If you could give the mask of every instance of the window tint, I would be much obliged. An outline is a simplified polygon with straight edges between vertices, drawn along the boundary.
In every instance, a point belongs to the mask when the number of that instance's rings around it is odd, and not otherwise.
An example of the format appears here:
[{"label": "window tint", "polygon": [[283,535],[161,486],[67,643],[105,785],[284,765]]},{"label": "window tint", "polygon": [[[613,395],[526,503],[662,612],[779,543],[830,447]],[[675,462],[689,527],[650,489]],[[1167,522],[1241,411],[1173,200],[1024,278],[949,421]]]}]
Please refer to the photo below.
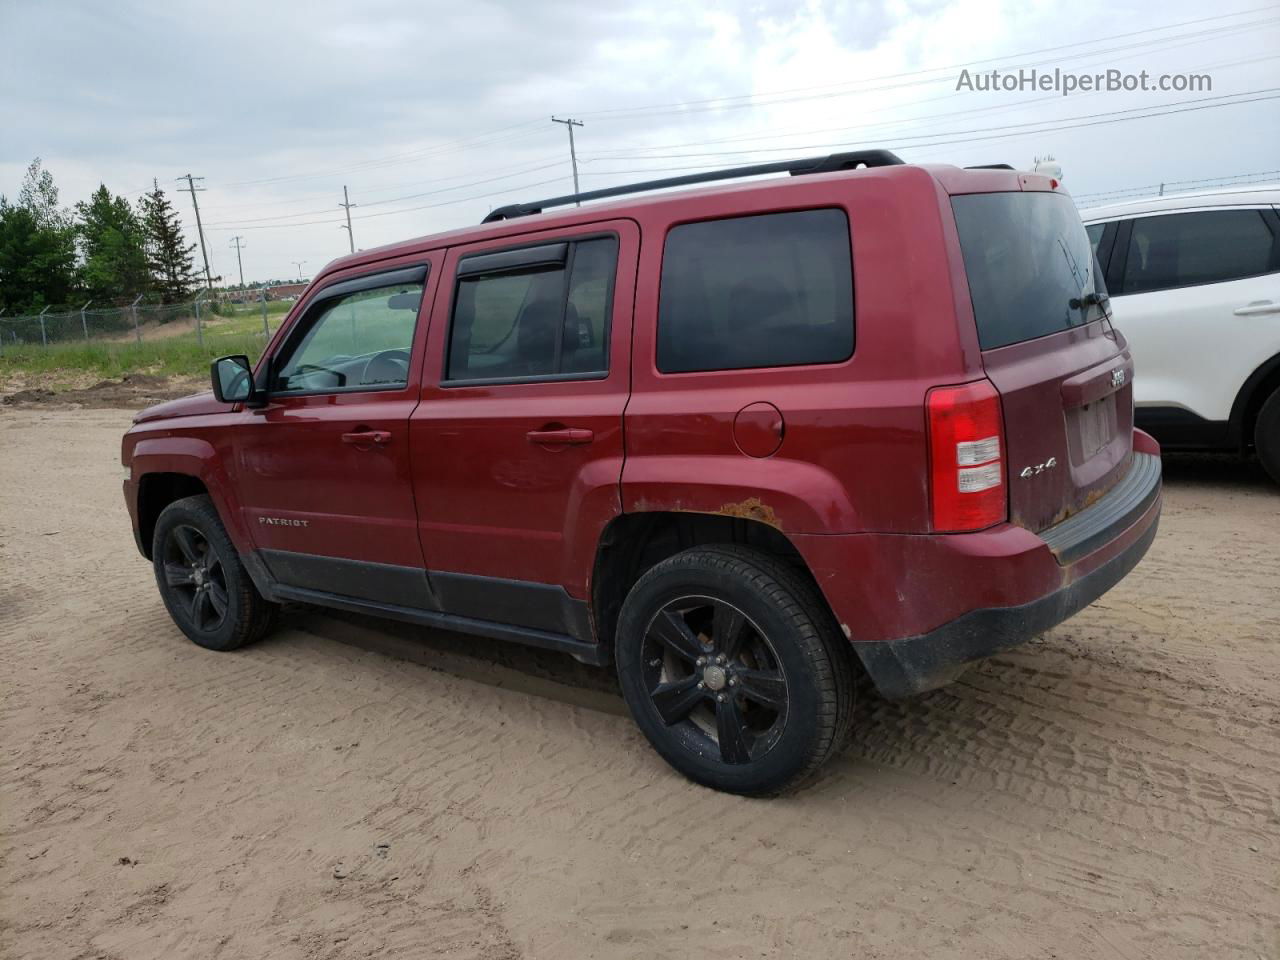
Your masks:
[{"label": "window tint", "polygon": [[1034,191],[962,195],[951,198],[981,347],[986,350],[1047,335],[1102,318],[1100,300],[1107,293],[1090,242],[1073,201],[1065,194]]},{"label": "window tint", "polygon": [[454,305],[446,380],[535,378],[568,374],[597,374],[607,372],[609,323],[617,253],[617,239],[609,237],[580,241],[570,245],[564,265],[545,266],[513,272],[465,277],[458,282]]},{"label": "window tint", "polygon": [[1098,246],[1106,227],[1106,223],[1099,223],[1086,226],[1086,232],[1091,246],[1096,256],[1098,250]]},{"label": "window tint", "polygon": [[665,373],[842,362],[853,354],[853,293],[848,219],[842,210],[822,209],[709,221],[675,226],[666,239],[661,277],[657,365]]},{"label": "window tint", "polygon": [[410,282],[357,292],[317,305],[317,312],[301,337],[283,353],[275,366],[270,392],[281,393],[392,388],[406,386],[414,331],[423,291],[423,282]]},{"label": "window tint", "polygon": [[1190,213],[1139,218],[1133,221],[1125,272],[1123,292],[1127,294],[1223,281],[1266,273],[1273,263],[1274,235],[1261,210],[1232,210]]}]

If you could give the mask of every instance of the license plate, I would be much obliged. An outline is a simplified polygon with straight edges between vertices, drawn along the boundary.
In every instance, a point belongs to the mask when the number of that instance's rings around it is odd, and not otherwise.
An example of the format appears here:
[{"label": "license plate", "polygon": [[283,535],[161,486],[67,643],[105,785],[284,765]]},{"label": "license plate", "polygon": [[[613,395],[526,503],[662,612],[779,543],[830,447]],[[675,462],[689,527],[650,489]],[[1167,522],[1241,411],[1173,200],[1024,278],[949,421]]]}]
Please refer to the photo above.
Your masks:
[{"label": "license plate", "polygon": [[1113,394],[1078,409],[1077,421],[1081,450],[1085,460],[1093,457],[1106,447],[1114,435],[1116,430],[1115,395]]}]

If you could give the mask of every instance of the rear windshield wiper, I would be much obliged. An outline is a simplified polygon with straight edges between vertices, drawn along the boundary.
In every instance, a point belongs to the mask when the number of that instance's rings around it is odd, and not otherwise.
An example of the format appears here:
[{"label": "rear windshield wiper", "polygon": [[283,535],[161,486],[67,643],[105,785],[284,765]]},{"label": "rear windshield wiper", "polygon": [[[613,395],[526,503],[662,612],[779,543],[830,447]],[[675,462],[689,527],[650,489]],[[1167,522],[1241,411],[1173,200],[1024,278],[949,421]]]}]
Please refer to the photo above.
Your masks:
[{"label": "rear windshield wiper", "polygon": [[1104,307],[1109,302],[1110,298],[1107,293],[1090,292],[1082,297],[1076,298],[1072,298],[1069,302],[1069,308],[1077,310],[1091,306],[1097,306]]}]

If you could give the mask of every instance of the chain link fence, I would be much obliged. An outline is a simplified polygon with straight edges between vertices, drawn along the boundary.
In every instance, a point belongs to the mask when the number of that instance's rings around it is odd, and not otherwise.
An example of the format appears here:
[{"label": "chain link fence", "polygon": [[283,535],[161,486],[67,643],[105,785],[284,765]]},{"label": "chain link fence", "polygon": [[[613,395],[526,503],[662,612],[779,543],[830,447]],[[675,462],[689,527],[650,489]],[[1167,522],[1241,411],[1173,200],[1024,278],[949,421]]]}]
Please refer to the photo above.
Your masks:
[{"label": "chain link fence", "polygon": [[244,292],[242,298],[216,301],[203,295],[189,302],[173,304],[148,304],[139,300],[128,306],[94,308],[90,302],[77,309],[47,309],[37,314],[11,316],[0,313],[0,355],[9,350],[32,347],[50,348],[74,344],[141,343],[176,338],[194,339],[201,347],[210,333],[255,334],[267,340],[283,316],[281,300],[272,299],[270,286]]}]

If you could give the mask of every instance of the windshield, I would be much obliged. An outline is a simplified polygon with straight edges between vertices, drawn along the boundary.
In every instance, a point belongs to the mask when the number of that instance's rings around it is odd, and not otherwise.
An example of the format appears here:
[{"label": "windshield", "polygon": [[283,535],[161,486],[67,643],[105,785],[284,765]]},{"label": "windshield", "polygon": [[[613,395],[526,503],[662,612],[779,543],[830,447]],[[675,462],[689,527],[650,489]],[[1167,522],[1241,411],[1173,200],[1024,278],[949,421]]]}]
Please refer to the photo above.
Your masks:
[{"label": "windshield", "polygon": [[1010,192],[954,196],[952,200],[981,347],[985,350],[1039,337],[1103,318],[1106,292],[1089,239],[1072,199],[1065,194],[1041,192]]}]

